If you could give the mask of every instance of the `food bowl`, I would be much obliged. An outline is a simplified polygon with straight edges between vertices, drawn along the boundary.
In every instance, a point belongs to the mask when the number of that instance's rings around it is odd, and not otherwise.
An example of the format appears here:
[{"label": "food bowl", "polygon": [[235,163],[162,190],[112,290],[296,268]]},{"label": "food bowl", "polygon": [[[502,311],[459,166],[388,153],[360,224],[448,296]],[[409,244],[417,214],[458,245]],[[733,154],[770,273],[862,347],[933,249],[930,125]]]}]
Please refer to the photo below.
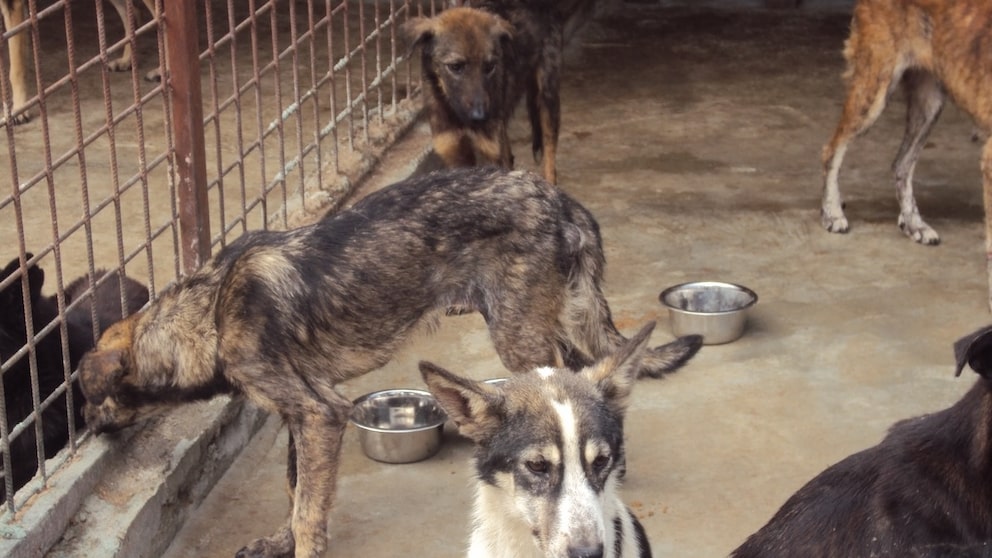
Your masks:
[{"label": "food bowl", "polygon": [[757,302],[758,297],[752,290],[737,284],[713,281],[701,281],[681,284],[666,289],[659,296],[661,303],[669,308],[671,328],[675,336],[698,334],[703,336],[703,343],[709,345],[727,343],[738,339],[744,332],[747,314],[747,310]]},{"label": "food bowl", "polygon": [[410,389],[392,389],[370,393],[355,400],[350,420],[358,428],[362,449],[369,458],[386,463],[410,463],[426,459],[436,454],[440,448],[443,427],[447,417],[432,395],[426,391]]}]

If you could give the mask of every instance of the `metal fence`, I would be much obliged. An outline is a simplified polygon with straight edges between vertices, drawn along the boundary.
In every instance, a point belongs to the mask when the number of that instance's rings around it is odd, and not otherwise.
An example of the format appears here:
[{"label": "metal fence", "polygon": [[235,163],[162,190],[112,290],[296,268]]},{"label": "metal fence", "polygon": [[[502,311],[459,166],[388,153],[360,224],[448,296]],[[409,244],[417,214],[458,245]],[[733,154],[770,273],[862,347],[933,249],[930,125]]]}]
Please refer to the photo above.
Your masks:
[{"label": "metal fence", "polygon": [[16,522],[16,513],[85,443],[75,368],[81,356],[107,324],[141,307],[140,284],[152,294],[196,267],[216,248],[250,229],[290,227],[336,204],[419,112],[414,96],[419,74],[406,61],[397,26],[411,16],[435,11],[433,3],[413,3],[409,0],[170,0],[146,5],[120,0],[105,5],[101,0],[0,0],[6,8],[0,44],[0,91],[4,123],[0,129],[0,180],[10,184],[0,195],[0,264],[10,261],[0,276],[0,447],[5,521]]}]

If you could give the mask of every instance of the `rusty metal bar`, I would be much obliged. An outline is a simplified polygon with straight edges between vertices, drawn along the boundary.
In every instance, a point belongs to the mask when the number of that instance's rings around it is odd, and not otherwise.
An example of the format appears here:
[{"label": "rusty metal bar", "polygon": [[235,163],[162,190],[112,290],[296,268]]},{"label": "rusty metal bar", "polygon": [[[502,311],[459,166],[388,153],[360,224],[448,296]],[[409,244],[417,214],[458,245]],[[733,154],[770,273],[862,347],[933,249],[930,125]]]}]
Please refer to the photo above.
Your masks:
[{"label": "rusty metal bar", "polygon": [[163,79],[167,79],[171,95],[172,123],[175,145],[174,163],[177,177],[177,193],[179,208],[180,247],[183,273],[190,274],[209,258],[211,249],[206,173],[206,164],[201,85],[199,67],[199,48],[196,0],[171,0],[165,3],[166,63]]}]

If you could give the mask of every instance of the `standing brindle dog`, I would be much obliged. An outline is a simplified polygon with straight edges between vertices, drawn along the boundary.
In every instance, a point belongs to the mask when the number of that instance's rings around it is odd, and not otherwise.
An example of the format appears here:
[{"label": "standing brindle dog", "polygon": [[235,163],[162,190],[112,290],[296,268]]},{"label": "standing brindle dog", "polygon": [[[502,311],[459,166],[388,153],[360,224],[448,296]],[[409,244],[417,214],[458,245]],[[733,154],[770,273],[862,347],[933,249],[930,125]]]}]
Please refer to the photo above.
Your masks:
[{"label": "standing brindle dog", "polygon": [[896,423],[880,444],[850,456],[825,470],[792,496],[769,522],[733,553],[732,558],[906,558],[910,557],[986,558],[992,554],[992,327],[983,328],[955,343],[958,375],[966,363],[981,377],[962,399],[946,410]]},{"label": "standing brindle dog", "polygon": [[[351,209],[302,228],[281,232],[250,232],[226,247],[192,276],[168,290],[145,311],[111,327],[80,365],[87,423],[98,433],[119,429],[177,403],[229,392],[240,393],[283,418],[291,434],[290,485],[294,487],[292,517],[273,537],[256,540],[239,553],[241,557],[320,556],[326,547],[326,520],[334,496],[341,442],[352,404],[335,390],[336,384],[383,366],[416,325],[431,313],[453,306],[478,310],[486,320],[494,346],[505,366],[516,373],[548,365],[577,369],[613,352],[626,341],[615,327],[600,287],[605,263],[598,226],[588,210],[550,184],[529,173],[475,168],[430,174],[388,187],[364,198]],[[691,335],[647,352],[640,361],[639,375],[658,376],[680,366],[698,350],[702,338]]]},{"label": "standing brindle dog", "polygon": [[[849,227],[839,186],[839,175],[843,159],[851,141],[868,130],[883,111],[892,92],[900,85],[905,89],[907,110],[905,134],[892,168],[900,209],[897,223],[901,230],[914,241],[927,245],[937,245],[940,240],[938,233],[923,220],[915,199],[912,181],[916,163],[948,96],[974,119],[978,127],[987,134],[992,131],[992,3],[987,0],[859,0],[854,7],[851,31],[843,52],[848,64],[848,91],[840,120],[822,155],[824,183],[821,210],[822,225],[830,232],[847,233]],[[988,286],[987,303],[992,309],[992,142],[990,138],[982,148],[981,165],[983,178]]]},{"label": "standing brindle dog", "polygon": [[499,0],[472,0],[464,7],[451,8],[432,18],[416,17],[404,24],[403,31],[411,45],[420,47],[426,106],[432,131],[434,151],[447,168],[490,163],[512,169],[514,163],[508,131],[509,121],[517,105],[525,94],[532,133],[532,150],[536,160],[540,156],[542,173],[547,181],[557,183],[556,154],[560,123],[560,83],[563,18],[556,3],[543,1]]}]

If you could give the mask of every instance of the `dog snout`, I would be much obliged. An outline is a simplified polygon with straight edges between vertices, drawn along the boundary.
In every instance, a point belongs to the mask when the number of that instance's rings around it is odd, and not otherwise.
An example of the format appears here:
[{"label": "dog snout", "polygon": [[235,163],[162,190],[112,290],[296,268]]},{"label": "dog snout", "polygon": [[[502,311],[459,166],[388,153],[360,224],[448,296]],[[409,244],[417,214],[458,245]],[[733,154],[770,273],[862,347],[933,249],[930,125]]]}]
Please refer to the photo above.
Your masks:
[{"label": "dog snout", "polygon": [[604,545],[599,544],[595,546],[572,547],[568,549],[568,558],[602,558],[604,555]]},{"label": "dog snout", "polygon": [[118,432],[135,423],[135,414],[118,408],[111,404],[94,405],[89,403],[83,406],[84,419],[87,427],[92,432],[96,434],[112,434]]},{"label": "dog snout", "polygon": [[485,121],[488,117],[488,111],[485,103],[481,100],[477,100],[471,104],[469,110],[469,116],[472,121],[477,122]]}]

